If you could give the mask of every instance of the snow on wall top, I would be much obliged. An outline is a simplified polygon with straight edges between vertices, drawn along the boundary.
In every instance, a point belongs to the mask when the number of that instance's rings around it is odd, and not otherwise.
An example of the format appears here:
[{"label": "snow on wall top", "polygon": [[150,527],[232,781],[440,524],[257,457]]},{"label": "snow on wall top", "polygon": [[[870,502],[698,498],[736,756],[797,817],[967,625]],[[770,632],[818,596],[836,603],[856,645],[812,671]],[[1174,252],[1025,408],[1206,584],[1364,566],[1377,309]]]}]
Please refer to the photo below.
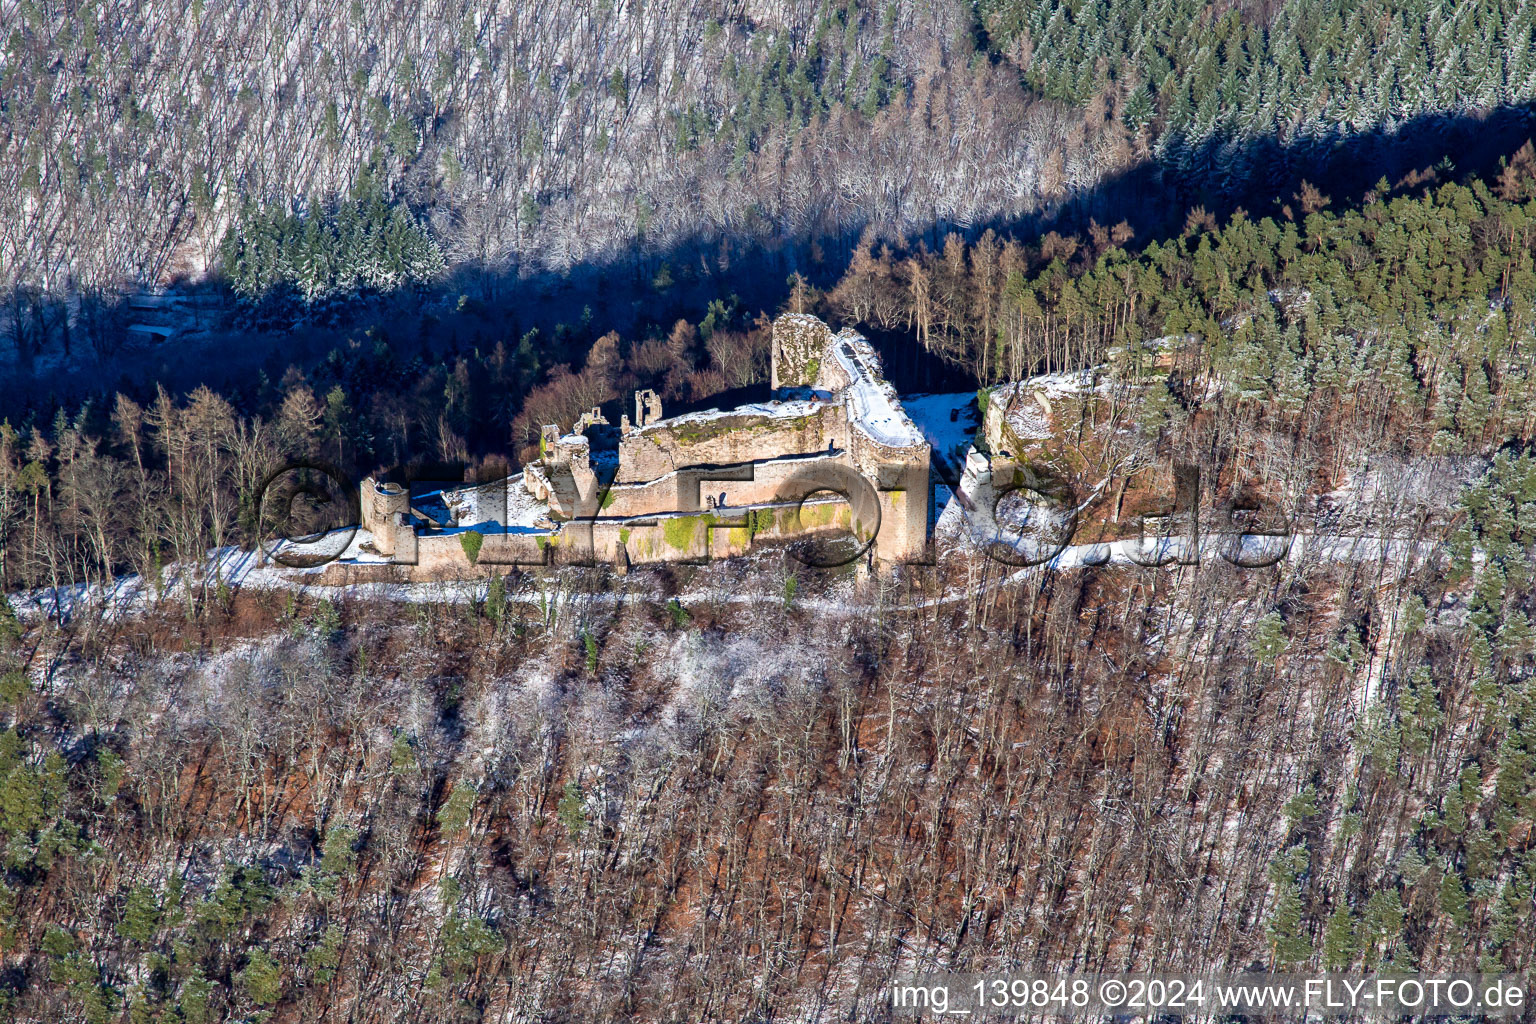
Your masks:
[{"label": "snow on wall top", "polygon": [[917,446],[925,443],[923,435],[905,411],[894,388],[883,376],[878,356],[867,339],[850,330],[846,330],[834,338],[830,347],[833,355],[852,381],[843,391],[847,404],[850,423],[881,445],[898,448]]},{"label": "snow on wall top", "polygon": [[[784,314],[774,322],[774,384],[804,393],[813,382],[810,367],[830,358],[835,359],[850,383],[831,398],[844,404],[850,422],[873,441],[886,447],[907,448],[925,444],[924,436],[905,411],[894,387],[885,379],[878,354],[864,337],[849,329],[834,336],[823,321],[809,314]],[[636,429],[640,432],[677,427],[729,418],[793,419],[817,414],[829,402],[813,391],[813,397],[749,404],[730,409],[713,409],[673,416]]]},{"label": "snow on wall top", "polygon": [[792,419],[815,414],[827,404],[821,400],[794,400],[747,404],[729,409],[711,409],[687,413],[654,422],[637,430],[647,432],[660,428],[674,428],[678,426],[736,417],[751,417]]}]

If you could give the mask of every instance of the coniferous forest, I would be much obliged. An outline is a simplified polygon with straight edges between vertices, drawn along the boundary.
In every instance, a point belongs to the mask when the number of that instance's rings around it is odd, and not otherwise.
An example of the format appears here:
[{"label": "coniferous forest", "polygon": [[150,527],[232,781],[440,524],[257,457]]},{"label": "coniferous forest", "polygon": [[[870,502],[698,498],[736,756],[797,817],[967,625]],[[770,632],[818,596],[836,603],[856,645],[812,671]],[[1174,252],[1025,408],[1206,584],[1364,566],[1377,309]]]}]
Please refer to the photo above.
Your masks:
[{"label": "coniferous forest", "polygon": [[[1536,8],[1509,3],[1099,0],[660,2],[142,3],[0,0],[0,795],[0,1018],[26,1022],[892,1020],[891,981],[920,971],[1536,973],[1536,127]],[[258,498],[275,465],[322,463],[349,480],[403,465],[477,482],[499,479],[540,457],[540,428],[601,408],[615,421],[648,388],[673,412],[766,398],[773,316],[806,311],[870,337],[898,391],[974,393],[975,416],[1032,386],[1030,467],[1084,495],[1082,539],[1126,536],[1141,516],[1181,516],[1208,533],[1256,507],[1311,543],[1273,566],[1215,560],[1025,568],[982,557],[936,524],[932,565],[815,570],[772,548],[696,566],[519,568],[419,586],[245,586],[240,553],[256,547]]]}]

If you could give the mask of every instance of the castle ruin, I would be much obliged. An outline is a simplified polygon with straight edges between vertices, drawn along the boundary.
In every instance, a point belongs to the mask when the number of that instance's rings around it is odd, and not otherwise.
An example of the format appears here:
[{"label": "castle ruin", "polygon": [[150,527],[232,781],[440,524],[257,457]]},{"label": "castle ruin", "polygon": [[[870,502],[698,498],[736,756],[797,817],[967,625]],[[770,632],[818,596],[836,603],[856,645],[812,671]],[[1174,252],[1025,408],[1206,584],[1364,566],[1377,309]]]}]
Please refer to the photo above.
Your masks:
[{"label": "castle ruin", "polygon": [[851,329],[836,333],[815,316],[788,313],[774,322],[772,333],[772,399],[727,410],[714,409],[666,417],[655,391],[636,392],[633,421],[626,413],[614,427],[597,408],[583,414],[569,432],[548,424],[541,431],[540,456],[520,473],[492,484],[410,488],[369,477],[362,485],[362,522],[375,556],[430,571],[479,564],[633,563],[704,560],[746,553],[756,542],[838,536],[883,562],[919,560],[927,550],[929,511],[929,445],[902,407],[870,343]]}]

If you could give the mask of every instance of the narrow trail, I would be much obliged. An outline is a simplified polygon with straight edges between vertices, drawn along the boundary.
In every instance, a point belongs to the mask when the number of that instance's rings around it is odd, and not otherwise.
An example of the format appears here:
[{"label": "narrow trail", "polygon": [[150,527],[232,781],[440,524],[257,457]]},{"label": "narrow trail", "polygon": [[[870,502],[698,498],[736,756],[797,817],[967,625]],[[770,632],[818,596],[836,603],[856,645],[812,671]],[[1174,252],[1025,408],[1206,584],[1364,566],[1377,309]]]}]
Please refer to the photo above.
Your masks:
[{"label": "narrow trail", "polygon": [[[404,583],[364,582],[330,586],[305,581],[303,571],[262,566],[256,552],[235,548],[210,551],[208,561],[201,566],[172,565],[158,589],[136,573],[115,578],[111,585],[75,584],[6,595],[19,617],[67,622],[85,612],[97,612],[104,621],[146,613],[165,603],[186,602],[189,591],[214,593],[221,585],[232,595],[245,591],[272,591],[411,604],[458,604],[483,602],[487,596],[488,579]],[[1201,537],[1197,544],[1178,536],[1151,541],[1133,540],[1067,545],[1049,559],[1029,565],[1017,550],[996,561],[1006,573],[989,581],[992,588],[1019,585],[1033,574],[1111,567],[1142,568],[1155,572],[1194,564],[1233,563],[1234,572],[1284,561],[1295,566],[1309,560],[1329,563],[1374,562],[1403,567],[1433,558],[1444,546],[1439,542],[1366,535],[1301,534],[1288,538],[1245,537],[1237,547],[1229,537]],[[508,604],[547,608],[556,603],[616,604],[645,598],[642,588],[627,584],[600,591],[573,587],[574,566],[529,575],[537,583],[506,593]],[[766,592],[720,593],[714,582],[674,596],[682,604],[770,605],[784,602],[781,594]],[[912,611],[958,605],[975,598],[974,590],[964,588],[925,599],[881,604],[888,611]],[[848,597],[796,597],[795,606],[831,614],[856,613],[874,604]],[[951,539],[943,555],[980,562],[992,560],[963,538]],[[657,601],[672,600],[674,595],[650,594]]]}]

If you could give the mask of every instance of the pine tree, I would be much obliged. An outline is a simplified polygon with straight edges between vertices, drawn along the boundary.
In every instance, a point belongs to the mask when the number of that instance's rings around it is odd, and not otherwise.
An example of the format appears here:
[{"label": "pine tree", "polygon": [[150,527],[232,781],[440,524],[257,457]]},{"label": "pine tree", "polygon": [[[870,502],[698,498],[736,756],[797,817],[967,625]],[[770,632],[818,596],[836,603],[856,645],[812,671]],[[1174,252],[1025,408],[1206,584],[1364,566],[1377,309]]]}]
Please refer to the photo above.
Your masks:
[{"label": "pine tree", "polygon": [[158,932],[160,924],[160,914],[158,902],[151,890],[144,886],[137,886],[130,892],[117,928],[119,934],[141,945],[148,945]]},{"label": "pine tree", "polygon": [[1405,914],[1401,899],[1396,889],[1375,891],[1367,901],[1361,927],[1367,967],[1374,967],[1378,960],[1378,951],[1396,944],[1401,935]]},{"label": "pine tree", "polygon": [[1456,425],[1463,440],[1474,444],[1480,441],[1486,427],[1492,407],[1492,399],[1486,373],[1481,363],[1474,363],[1466,367],[1463,382],[1464,393],[1455,415]]},{"label": "pine tree", "polygon": [[1304,964],[1311,959],[1314,950],[1312,941],[1303,924],[1303,910],[1298,877],[1307,869],[1310,858],[1306,847],[1298,845],[1291,847],[1277,857],[1270,867],[1270,878],[1276,889],[1276,900],[1266,927],[1275,964],[1281,966]]},{"label": "pine tree", "polygon": [[1348,968],[1355,960],[1359,952],[1357,943],[1355,922],[1347,904],[1341,901],[1330,916],[1325,927],[1323,947],[1323,964],[1326,969],[1336,971]]},{"label": "pine tree", "polygon": [[245,966],[237,976],[248,998],[258,1006],[269,1006],[277,1002],[282,992],[282,974],[280,966],[264,949],[256,948],[250,952]]},{"label": "pine tree", "polygon": [[1258,663],[1271,668],[1288,647],[1283,616],[1277,611],[1270,611],[1254,625],[1251,648]]}]

